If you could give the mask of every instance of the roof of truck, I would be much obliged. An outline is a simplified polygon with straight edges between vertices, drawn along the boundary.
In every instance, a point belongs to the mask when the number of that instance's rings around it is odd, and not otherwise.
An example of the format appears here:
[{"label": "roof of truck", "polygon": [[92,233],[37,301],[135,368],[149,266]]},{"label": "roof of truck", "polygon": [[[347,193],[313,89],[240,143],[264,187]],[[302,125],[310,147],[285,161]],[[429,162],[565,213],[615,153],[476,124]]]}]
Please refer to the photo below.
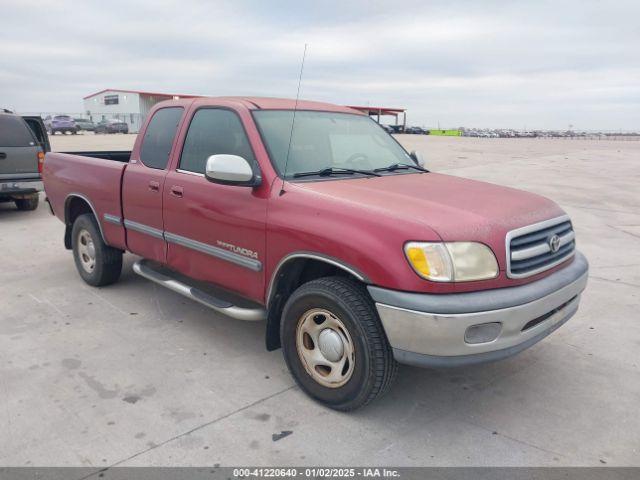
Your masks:
[{"label": "roof of truck", "polygon": [[[200,95],[151,92],[138,90],[116,89],[105,89],[91,94],[84,97],[84,100],[103,93],[112,91],[114,92],[133,93],[163,97],[173,97],[178,101],[184,99],[195,99],[200,103],[205,105],[212,101],[219,100],[240,101],[248,108],[252,110],[262,109],[275,110],[281,109],[286,110],[293,110],[296,106],[296,99],[266,97],[232,96],[226,96],[216,97]],[[359,111],[355,109],[362,109],[365,107],[357,107],[351,108],[344,106],[328,103],[299,99],[297,105],[297,109],[302,110],[328,111],[350,113],[363,113],[365,110]],[[396,112],[401,112],[401,109],[381,109]],[[172,100],[165,100],[163,103],[167,102]]]},{"label": "roof of truck", "polygon": [[301,99],[297,101],[297,107],[295,99],[276,98],[266,97],[238,97],[199,97],[194,100],[195,103],[201,105],[213,104],[217,101],[223,100],[240,102],[250,110],[292,110],[296,108],[299,110],[304,110],[325,111],[361,114],[362,113],[344,106],[329,103],[319,102]]}]

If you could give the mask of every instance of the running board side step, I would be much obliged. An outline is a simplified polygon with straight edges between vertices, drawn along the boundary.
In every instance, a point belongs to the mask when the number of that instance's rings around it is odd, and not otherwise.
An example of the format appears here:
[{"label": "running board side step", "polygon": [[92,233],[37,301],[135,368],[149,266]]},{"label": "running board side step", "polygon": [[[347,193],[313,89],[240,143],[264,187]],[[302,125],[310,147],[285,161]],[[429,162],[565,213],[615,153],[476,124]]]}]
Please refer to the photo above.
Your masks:
[{"label": "running board side step", "polygon": [[215,311],[238,320],[251,321],[260,321],[266,319],[266,310],[262,308],[245,308],[239,307],[227,301],[219,299],[197,288],[188,285],[155,270],[144,260],[138,260],[133,265],[133,269],[135,273],[164,287],[213,309]]}]

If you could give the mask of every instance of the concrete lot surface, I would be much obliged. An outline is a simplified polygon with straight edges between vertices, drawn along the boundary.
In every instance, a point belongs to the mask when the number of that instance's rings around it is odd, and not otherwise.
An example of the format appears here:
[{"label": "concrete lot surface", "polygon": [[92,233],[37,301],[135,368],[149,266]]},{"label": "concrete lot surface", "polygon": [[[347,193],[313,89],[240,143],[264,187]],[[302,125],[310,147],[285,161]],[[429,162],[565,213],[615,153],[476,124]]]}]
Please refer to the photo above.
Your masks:
[{"label": "concrete lot surface", "polygon": [[[280,353],[264,351],[264,324],[230,320],[132,274],[129,254],[120,283],[99,290],[85,285],[76,272],[71,254],[62,247],[63,226],[42,204],[36,212],[17,212],[11,203],[0,205],[0,306],[0,466],[217,465],[472,465],[495,466],[640,465],[640,189],[640,142],[518,139],[488,139],[399,136],[405,146],[422,149],[432,170],[521,188],[554,198],[573,217],[579,246],[591,262],[590,281],[578,314],[550,337],[516,357],[489,365],[442,371],[402,367],[392,392],[367,408],[350,414],[335,413],[313,402],[295,387]],[[130,149],[134,135],[97,136],[57,136],[52,140],[55,150]]]}]

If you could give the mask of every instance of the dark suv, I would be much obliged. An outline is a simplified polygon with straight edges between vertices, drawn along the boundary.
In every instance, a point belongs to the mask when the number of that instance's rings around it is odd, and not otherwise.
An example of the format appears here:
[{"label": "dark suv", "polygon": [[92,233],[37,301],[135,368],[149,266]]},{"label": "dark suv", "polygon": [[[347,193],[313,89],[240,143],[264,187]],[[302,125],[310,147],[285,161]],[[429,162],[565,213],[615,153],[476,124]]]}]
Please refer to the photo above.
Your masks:
[{"label": "dark suv", "polygon": [[75,118],[74,120],[75,122],[77,131],[95,131],[96,127],[96,126],[91,120],[82,118]]},{"label": "dark suv", "polygon": [[128,128],[128,124],[125,122],[117,120],[103,120],[96,125],[95,132],[97,134],[101,133],[108,134],[122,133],[127,134],[129,130]]},{"label": "dark suv", "polygon": [[34,210],[38,207],[39,197],[38,192],[43,190],[41,174],[45,151],[49,151],[49,144],[44,125],[40,117],[22,117],[5,110],[0,110],[0,202],[14,201],[19,210]]}]

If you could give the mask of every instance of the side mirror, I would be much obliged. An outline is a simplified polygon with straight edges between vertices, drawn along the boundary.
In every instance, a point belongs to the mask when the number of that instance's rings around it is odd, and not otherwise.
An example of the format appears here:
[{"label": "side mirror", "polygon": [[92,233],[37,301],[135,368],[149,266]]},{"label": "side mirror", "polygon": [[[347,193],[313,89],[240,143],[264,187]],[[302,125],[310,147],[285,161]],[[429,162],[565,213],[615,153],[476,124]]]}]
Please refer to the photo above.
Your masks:
[{"label": "side mirror", "polygon": [[414,150],[410,154],[410,156],[418,165],[419,166],[423,168],[425,167],[425,159],[423,155],[419,152]]},{"label": "side mirror", "polygon": [[251,166],[247,160],[240,156],[225,154],[216,154],[208,157],[205,170],[205,176],[209,181],[227,185],[256,186],[260,184],[260,177],[255,175]]}]

